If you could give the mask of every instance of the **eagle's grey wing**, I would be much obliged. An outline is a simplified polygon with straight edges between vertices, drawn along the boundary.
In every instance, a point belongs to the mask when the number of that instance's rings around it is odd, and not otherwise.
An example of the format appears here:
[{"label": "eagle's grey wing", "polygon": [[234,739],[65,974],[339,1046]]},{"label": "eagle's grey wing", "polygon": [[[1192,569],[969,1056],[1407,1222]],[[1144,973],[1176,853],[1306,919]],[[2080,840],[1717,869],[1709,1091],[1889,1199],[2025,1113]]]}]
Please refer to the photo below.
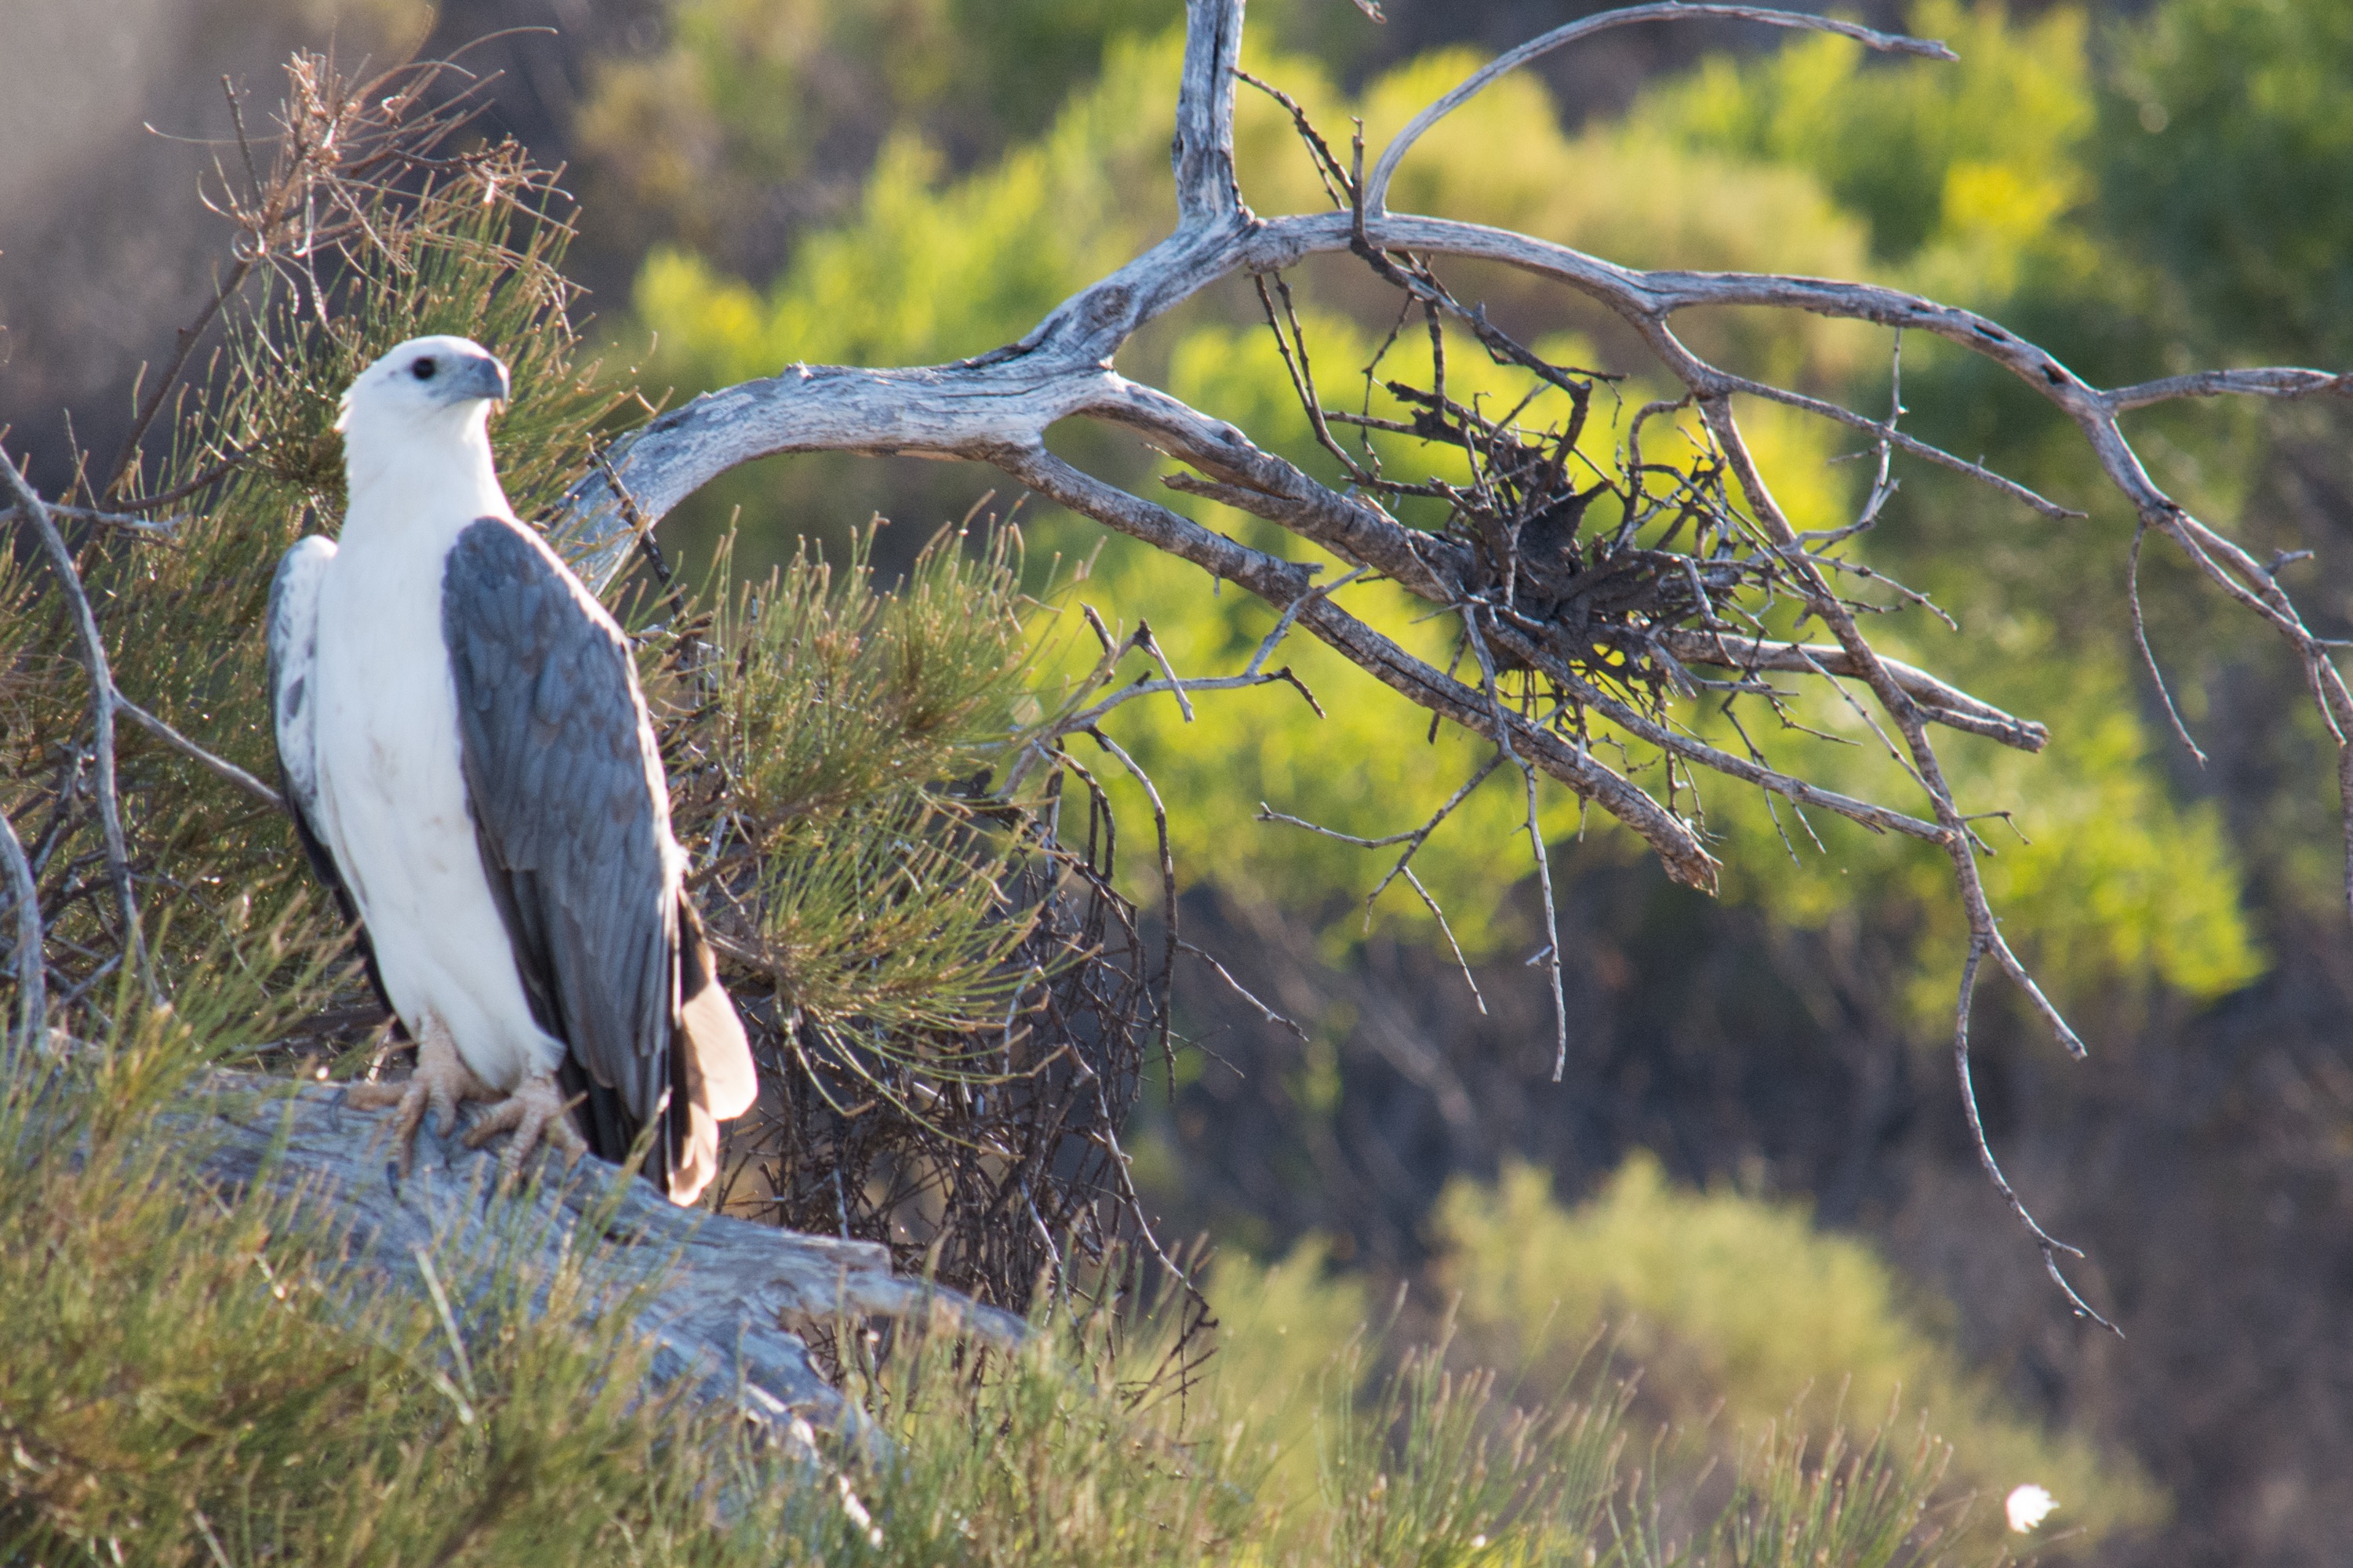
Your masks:
[{"label": "eagle's grey wing", "polygon": [[365,929],[347,885],[317,830],[319,802],[315,745],[316,614],[321,578],[337,552],[334,543],[321,535],[308,535],[287,549],[273,577],[267,618],[269,680],[282,795],[308,862],[328,888],[347,925],[356,929],[356,939],[372,988],[388,1012],[394,1012]]},{"label": "eagle's grey wing", "polygon": [[618,1160],[670,1092],[665,1146],[648,1160],[647,1175],[662,1186],[687,1130],[687,1094],[671,1046],[680,945],[678,876],[668,860],[670,843],[659,759],[625,637],[536,535],[507,518],[483,517],[464,529],[446,560],[441,620],[455,683],[463,772],[485,869],[515,948],[518,969],[541,1024],[568,1046],[567,1089],[588,1095],[583,1129],[600,1157]]}]

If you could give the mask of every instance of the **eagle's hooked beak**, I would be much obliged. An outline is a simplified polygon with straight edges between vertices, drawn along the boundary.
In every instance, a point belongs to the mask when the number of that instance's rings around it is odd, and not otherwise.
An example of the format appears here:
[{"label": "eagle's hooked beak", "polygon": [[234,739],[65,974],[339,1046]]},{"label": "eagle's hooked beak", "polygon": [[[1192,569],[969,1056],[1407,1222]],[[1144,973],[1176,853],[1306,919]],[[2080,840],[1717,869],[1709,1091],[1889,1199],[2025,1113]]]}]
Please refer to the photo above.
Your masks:
[{"label": "eagle's hooked beak", "polygon": [[467,358],[458,366],[445,395],[453,397],[480,397],[503,404],[509,400],[511,386],[508,367],[495,356],[484,355],[478,358]]}]

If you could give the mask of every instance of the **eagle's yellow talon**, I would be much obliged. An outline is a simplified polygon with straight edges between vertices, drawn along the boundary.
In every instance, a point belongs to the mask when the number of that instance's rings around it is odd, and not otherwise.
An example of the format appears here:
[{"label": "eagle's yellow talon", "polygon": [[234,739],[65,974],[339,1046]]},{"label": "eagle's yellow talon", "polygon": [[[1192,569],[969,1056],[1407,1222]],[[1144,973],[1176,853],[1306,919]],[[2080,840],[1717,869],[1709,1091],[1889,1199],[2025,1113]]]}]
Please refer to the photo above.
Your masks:
[{"label": "eagle's yellow talon", "polygon": [[429,1018],[420,1032],[416,1070],[406,1083],[384,1085],[355,1084],[346,1093],[346,1104],[357,1108],[396,1107],[391,1122],[399,1172],[405,1179],[412,1169],[416,1138],[428,1107],[436,1114],[436,1133],[445,1137],[452,1127],[460,1101],[492,1099],[494,1092],[463,1064],[447,1030]]},{"label": "eagle's yellow talon", "polygon": [[501,1156],[498,1191],[506,1192],[520,1175],[524,1160],[543,1144],[565,1151],[568,1170],[586,1150],[586,1143],[569,1118],[570,1105],[563,1097],[552,1075],[539,1074],[526,1079],[512,1095],[498,1103],[470,1130],[462,1140],[468,1148],[479,1149],[500,1132],[512,1132],[512,1138]]}]

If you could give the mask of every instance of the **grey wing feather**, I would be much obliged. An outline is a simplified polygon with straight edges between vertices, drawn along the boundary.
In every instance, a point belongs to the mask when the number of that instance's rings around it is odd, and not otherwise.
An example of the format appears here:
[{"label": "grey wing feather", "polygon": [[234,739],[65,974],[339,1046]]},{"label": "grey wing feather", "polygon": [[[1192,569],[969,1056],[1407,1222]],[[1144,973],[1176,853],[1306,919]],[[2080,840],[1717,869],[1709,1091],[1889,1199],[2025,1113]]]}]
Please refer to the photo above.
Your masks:
[{"label": "grey wing feather", "polygon": [[[543,1026],[565,1043],[590,1095],[585,1129],[598,1154],[617,1160],[672,1087],[671,1028],[678,998],[679,895],[657,754],[625,637],[537,536],[508,519],[484,517],[464,530],[448,557],[443,580],[443,629],[455,681],[463,770],[486,871],[517,949],[518,967]],[[672,1142],[683,1126],[684,1095],[671,1098]],[[666,1150],[648,1160],[649,1176],[665,1165]]]},{"label": "grey wing feather", "polygon": [[269,683],[282,794],[308,862],[328,888],[347,925],[358,927],[356,938],[372,987],[388,1012],[393,1009],[355,903],[316,826],[320,813],[314,736],[317,603],[322,576],[337,553],[335,544],[322,535],[308,535],[287,549],[273,577],[267,618]]}]

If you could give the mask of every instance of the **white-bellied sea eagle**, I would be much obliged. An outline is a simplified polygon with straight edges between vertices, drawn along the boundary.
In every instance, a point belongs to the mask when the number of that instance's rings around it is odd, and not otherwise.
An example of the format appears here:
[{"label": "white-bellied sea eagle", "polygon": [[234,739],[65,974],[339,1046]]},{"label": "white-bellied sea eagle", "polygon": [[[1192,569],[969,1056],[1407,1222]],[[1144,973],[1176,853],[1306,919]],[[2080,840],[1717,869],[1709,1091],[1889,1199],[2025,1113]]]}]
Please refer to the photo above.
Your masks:
[{"label": "white-bellied sea eagle", "polygon": [[718,1122],[743,1114],[756,1095],[749,1048],[683,886],[684,854],[671,833],[665,775],[625,633],[550,547],[513,514],[498,480],[486,429],[491,408],[509,395],[507,367],[471,341],[441,335],[404,342],[357,376],[341,403],[348,499],[339,542],[309,535],[288,550],[275,576],[269,615],[270,680],[285,796],[311,863],[361,927],[372,976],[418,1046],[416,1072],[406,1086],[355,1086],[353,1104],[394,1104],[402,1171],[428,1107],[446,1133],[460,1099],[497,1101],[468,1137],[473,1145],[511,1128],[502,1181],[541,1140],[618,1161],[649,1122],[660,1123],[644,1173],[678,1202],[691,1202],[716,1172]]}]

